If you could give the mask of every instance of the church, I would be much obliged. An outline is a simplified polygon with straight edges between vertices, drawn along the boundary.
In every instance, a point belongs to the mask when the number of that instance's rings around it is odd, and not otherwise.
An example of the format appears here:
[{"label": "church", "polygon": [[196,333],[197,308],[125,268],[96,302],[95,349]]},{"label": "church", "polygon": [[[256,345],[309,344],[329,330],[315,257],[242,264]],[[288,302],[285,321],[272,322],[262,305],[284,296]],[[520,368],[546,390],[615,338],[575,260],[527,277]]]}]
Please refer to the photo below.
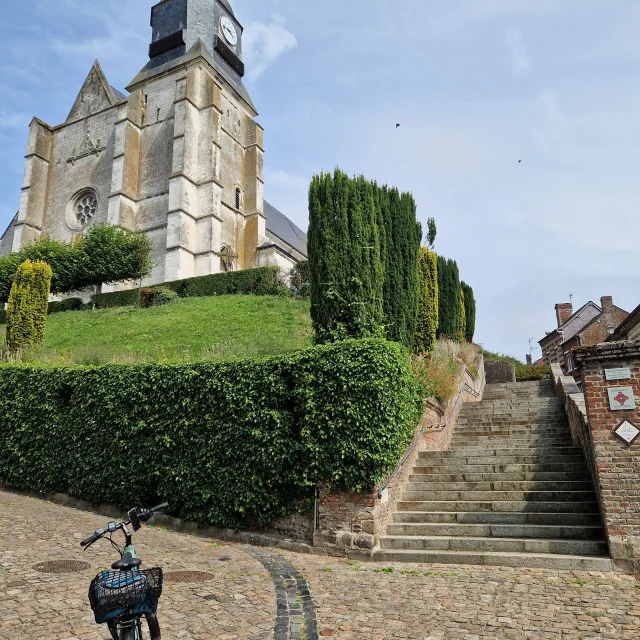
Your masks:
[{"label": "church", "polygon": [[36,118],[31,121],[19,212],[0,240],[0,255],[15,252],[41,236],[69,242],[94,223],[106,223],[146,233],[153,244],[153,271],[143,284],[147,285],[219,272],[277,265],[285,273],[307,256],[307,236],[280,211],[264,200],[263,129],[256,121],[257,111],[243,83],[242,28],[227,0],[161,0],[151,10],[152,37],[148,63],[129,84],[126,96],[110,85],[98,61],[94,63],[64,123],[53,127]]}]

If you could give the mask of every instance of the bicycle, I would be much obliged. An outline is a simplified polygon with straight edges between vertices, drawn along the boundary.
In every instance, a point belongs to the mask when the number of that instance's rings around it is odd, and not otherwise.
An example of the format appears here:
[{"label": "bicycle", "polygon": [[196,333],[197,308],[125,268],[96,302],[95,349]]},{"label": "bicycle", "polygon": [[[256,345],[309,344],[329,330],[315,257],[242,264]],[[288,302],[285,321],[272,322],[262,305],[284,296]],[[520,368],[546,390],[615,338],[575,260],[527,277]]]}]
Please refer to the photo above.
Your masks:
[{"label": "bicycle", "polygon": [[[150,520],[155,513],[168,507],[166,502],[151,509],[135,508],[129,511],[127,515],[129,519],[118,524],[114,521],[109,522],[106,530],[99,529],[79,544],[85,551],[96,542],[105,537],[119,553],[122,558],[112,564],[112,571],[102,571],[93,579],[89,588],[89,599],[97,624],[107,624],[113,640],[143,640],[142,617],[145,617],[151,640],[160,640],[161,634],[156,614],[158,601],[162,591],[163,575],[161,567],[144,570],[139,568],[143,561],[136,556],[129,525],[135,533],[142,527],[141,523]],[[122,547],[113,540],[113,535],[120,530],[124,533],[126,546]]]}]

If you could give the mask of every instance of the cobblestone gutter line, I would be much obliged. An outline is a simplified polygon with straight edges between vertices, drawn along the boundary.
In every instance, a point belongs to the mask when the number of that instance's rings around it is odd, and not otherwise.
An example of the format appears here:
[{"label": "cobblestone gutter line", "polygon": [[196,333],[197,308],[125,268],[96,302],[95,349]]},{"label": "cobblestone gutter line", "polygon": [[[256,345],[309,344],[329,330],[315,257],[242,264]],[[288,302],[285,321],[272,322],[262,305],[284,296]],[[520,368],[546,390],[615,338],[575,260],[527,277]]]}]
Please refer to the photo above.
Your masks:
[{"label": "cobblestone gutter line", "polygon": [[315,604],[312,599],[308,585],[304,578],[287,560],[273,553],[251,547],[242,547],[246,552],[260,562],[269,572],[275,584],[277,607],[274,640],[318,640],[318,634]]}]

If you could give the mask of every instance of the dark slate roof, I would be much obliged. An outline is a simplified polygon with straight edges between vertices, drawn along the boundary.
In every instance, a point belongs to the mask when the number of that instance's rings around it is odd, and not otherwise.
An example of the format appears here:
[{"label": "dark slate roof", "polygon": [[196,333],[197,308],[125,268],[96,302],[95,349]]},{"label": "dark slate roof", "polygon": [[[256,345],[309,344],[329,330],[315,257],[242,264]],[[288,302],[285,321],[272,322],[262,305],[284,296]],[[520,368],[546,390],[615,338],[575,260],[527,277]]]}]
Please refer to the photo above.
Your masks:
[{"label": "dark slate roof", "polygon": [[125,99],[126,99],[126,95],[121,92],[112,85],[109,86],[112,90],[115,96],[118,101]]},{"label": "dark slate roof", "polygon": [[191,48],[182,55],[174,56],[176,52],[170,52],[151,60],[147,64],[130,83],[127,89],[131,92],[138,83],[165,72],[176,66],[184,64],[201,56],[222,76],[227,80],[231,86],[246,103],[255,111],[257,111],[239,75],[216,51],[212,53],[200,39]]},{"label": "dark slate roof", "polygon": [[9,225],[0,238],[0,256],[7,255],[11,253],[12,249],[14,233],[14,224],[17,218],[18,214],[17,212]]},{"label": "dark slate roof", "polygon": [[232,8],[229,3],[228,0],[220,0],[221,4],[226,8],[229,13],[235,17],[235,15]]},{"label": "dark slate roof", "polygon": [[264,212],[266,219],[266,228],[269,233],[273,234],[306,257],[307,255],[307,235],[288,218],[282,213],[265,200],[264,203]]}]

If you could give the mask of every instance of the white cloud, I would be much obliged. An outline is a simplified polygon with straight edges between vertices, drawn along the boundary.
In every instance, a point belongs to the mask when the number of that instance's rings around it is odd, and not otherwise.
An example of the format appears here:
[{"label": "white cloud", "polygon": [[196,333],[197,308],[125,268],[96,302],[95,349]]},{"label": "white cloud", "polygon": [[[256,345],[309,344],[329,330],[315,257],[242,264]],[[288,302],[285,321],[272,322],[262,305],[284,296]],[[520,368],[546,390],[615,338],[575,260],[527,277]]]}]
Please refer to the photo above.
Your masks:
[{"label": "white cloud", "polygon": [[507,30],[505,37],[505,45],[509,53],[512,70],[515,75],[525,76],[533,70],[533,65],[529,57],[524,42],[523,34],[517,29],[511,28]]},{"label": "white cloud", "polygon": [[265,72],[279,57],[297,47],[298,43],[295,35],[286,29],[279,18],[275,18],[268,24],[261,22],[254,22],[248,25],[244,32],[243,41],[243,53],[247,65],[249,78],[254,81]]}]

